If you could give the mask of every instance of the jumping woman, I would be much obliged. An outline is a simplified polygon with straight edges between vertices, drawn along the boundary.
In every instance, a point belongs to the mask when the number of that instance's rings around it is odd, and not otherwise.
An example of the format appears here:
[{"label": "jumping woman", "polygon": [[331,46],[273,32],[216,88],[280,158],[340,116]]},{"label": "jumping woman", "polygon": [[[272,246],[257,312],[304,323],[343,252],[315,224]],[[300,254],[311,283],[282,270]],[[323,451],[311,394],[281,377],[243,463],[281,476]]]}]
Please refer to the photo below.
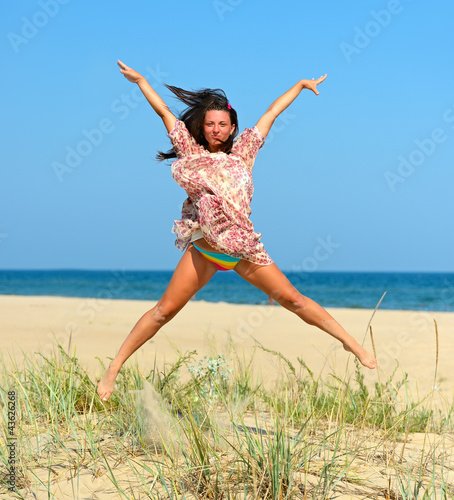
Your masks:
[{"label": "jumping woman", "polygon": [[178,120],[142,75],[118,60],[121,73],[131,82],[137,84],[151,106],[163,122],[173,147],[170,151],[157,154],[160,160],[176,158],[172,165],[172,176],[188,195],[183,205],[181,219],[174,222],[173,231],[176,235],[176,246],[184,252],[163,295],[154,307],[142,316],[127,337],[98,385],[98,395],[106,402],[113,392],[116,378],[125,361],[163,326],[170,321],[201,288],[206,285],[217,271],[234,270],[243,278],[310,325],[314,325],[341,342],[346,350],[353,353],[365,367],[372,369],[377,365],[375,357],[359,344],[325,309],[309,298],[302,295],[290,282],[268,255],[249,217],[253,191],[252,170],[256,156],[277,117],[293,102],[303,89],[308,89],[318,95],[317,86],[326,79],[325,75],[316,80],[301,80],[272,104],[252,129],[245,129],[239,136],[237,114],[221,89],[206,89],[194,92],[170,86],[166,86],[187,107]]}]

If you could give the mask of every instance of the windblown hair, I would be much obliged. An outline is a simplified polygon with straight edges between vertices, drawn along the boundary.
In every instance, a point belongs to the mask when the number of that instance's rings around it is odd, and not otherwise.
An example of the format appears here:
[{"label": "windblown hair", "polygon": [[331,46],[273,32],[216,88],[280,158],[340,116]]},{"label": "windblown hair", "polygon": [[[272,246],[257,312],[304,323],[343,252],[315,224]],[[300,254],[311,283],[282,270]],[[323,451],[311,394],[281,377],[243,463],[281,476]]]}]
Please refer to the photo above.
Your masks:
[{"label": "windblown hair", "polygon": [[[233,145],[234,139],[238,133],[238,120],[236,111],[229,105],[227,98],[223,90],[219,89],[202,89],[198,91],[187,91],[177,87],[166,85],[167,88],[182,102],[188,106],[180,115],[178,119],[184,122],[189,132],[193,136],[197,143],[201,145],[207,149],[208,144],[203,133],[203,128],[206,112],[212,110],[216,110],[227,111],[230,116],[231,123],[235,125],[234,133],[224,142],[223,149],[224,153],[230,153]],[[161,161],[178,157],[173,148],[165,153],[158,150],[156,158]]]}]

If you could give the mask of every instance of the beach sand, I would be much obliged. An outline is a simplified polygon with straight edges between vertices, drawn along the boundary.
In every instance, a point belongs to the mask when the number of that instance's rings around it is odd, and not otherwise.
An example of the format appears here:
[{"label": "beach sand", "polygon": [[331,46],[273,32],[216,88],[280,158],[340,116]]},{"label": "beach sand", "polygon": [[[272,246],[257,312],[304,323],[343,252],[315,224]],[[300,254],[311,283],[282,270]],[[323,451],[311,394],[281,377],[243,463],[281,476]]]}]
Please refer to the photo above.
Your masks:
[{"label": "beach sand", "polygon": [[[316,376],[328,377],[330,373],[344,374],[347,370],[353,374],[355,367],[352,355],[348,354],[335,339],[302,321],[296,316],[279,306],[239,305],[198,301],[190,301],[185,308],[150,341],[143,346],[131,359],[147,373],[156,361],[158,366],[174,362],[181,353],[197,350],[196,360],[206,355],[221,354],[231,355],[232,346],[240,358],[249,359],[254,356],[254,373],[268,385],[278,383],[282,375],[282,367],[278,357],[259,348],[280,352],[299,368],[298,357],[304,361]],[[140,316],[156,303],[151,301],[136,301],[54,297],[0,296],[0,331],[1,349],[7,365],[12,355],[19,364],[23,353],[30,355],[36,352],[48,354],[58,343],[75,354],[91,376],[99,378],[103,373],[97,357],[108,363]],[[408,374],[409,386],[414,394],[425,395],[434,387],[434,374],[436,363],[436,342],[434,319],[438,323],[439,339],[439,354],[436,385],[439,393],[450,400],[454,392],[454,378],[452,374],[452,357],[454,350],[454,313],[436,312],[392,311],[379,309],[373,318],[372,326],[382,382],[398,367],[395,378],[400,381],[404,373]],[[373,311],[360,309],[329,309],[330,313],[360,342],[372,351],[371,339],[366,330]],[[363,369],[366,382],[373,384],[377,380],[377,370]]]},{"label": "beach sand", "polygon": [[[227,360],[234,355],[247,361],[253,357],[253,375],[272,388],[285,379],[283,361],[270,351],[280,352],[307,376],[297,359],[302,358],[315,376],[328,378],[333,372],[343,379],[346,373],[354,375],[355,365],[352,356],[341,348],[340,344],[328,335],[306,324],[280,306],[255,306],[191,301],[176,317],[131,358],[146,375],[156,363],[158,367],[174,362],[184,352],[197,350],[194,364],[205,355],[226,354]],[[22,365],[23,355],[32,356],[37,352],[47,356],[56,348],[57,342],[72,354],[74,350],[81,364],[95,380],[103,374],[98,357],[107,364],[139,317],[156,303],[147,301],[106,300],[75,298],[0,296],[0,337],[4,362],[8,366],[14,361]],[[438,322],[439,338],[439,355],[436,385],[440,388],[431,394],[430,403],[442,406],[453,399],[454,383],[450,368],[454,344],[454,313],[395,311],[377,310],[372,323],[380,371],[363,368],[366,383],[373,385],[380,374],[382,383],[397,369],[394,380],[401,381],[404,373],[408,373],[408,389],[416,400],[423,397],[433,388],[436,362],[436,342],[434,319]],[[47,484],[52,470],[51,490],[57,499],[98,498],[102,500],[125,497],[118,494],[102,461],[95,460],[97,469],[92,471],[89,459],[76,474],[74,465],[80,461],[80,452],[71,439],[64,450],[57,450],[46,459],[43,451],[52,438],[41,429],[31,442],[43,447],[38,454],[44,465],[33,467],[28,476],[33,479],[27,488],[21,485],[23,498],[48,499]],[[392,488],[397,489],[395,472],[387,461],[388,438],[380,438],[380,432],[354,427],[342,430],[349,444],[359,449],[354,466],[355,482],[336,485],[337,498],[356,499],[377,497],[391,485],[387,478],[392,478]],[[394,441],[393,456],[403,457],[406,464],[418,462],[425,447],[430,460],[432,450],[444,449],[444,480],[451,483],[454,467],[451,460],[454,444],[442,435],[418,433],[405,436],[405,443]],[[126,490],[140,487],[141,471],[153,470],[152,457],[138,454],[135,460],[138,472],[133,472],[124,457],[131,453],[125,446],[121,460],[112,436],[105,430],[99,438],[107,461],[119,484]],[[330,313],[353,335],[361,342],[365,337],[366,348],[372,349],[370,336],[365,332],[373,310],[331,309]],[[306,481],[313,492],[321,480],[324,461],[316,457],[311,460],[309,473],[294,476],[302,483]],[[163,413],[156,416],[155,402],[147,402],[145,407],[151,412],[157,426]],[[98,419],[96,415],[81,415],[79,424],[85,418]],[[45,460],[51,460],[54,468],[47,466]],[[85,443],[87,436],[80,435],[81,443]],[[253,417],[248,425],[257,426]],[[427,475],[432,475],[430,464]]]}]

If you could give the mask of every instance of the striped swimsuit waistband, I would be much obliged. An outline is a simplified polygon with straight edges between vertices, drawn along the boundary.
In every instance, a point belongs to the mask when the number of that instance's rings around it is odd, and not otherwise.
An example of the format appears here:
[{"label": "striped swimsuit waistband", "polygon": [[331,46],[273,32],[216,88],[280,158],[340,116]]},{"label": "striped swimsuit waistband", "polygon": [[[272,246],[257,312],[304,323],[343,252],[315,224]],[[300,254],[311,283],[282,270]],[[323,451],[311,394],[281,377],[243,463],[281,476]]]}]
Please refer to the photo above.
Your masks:
[{"label": "striped swimsuit waistband", "polygon": [[193,245],[199,252],[204,257],[209,261],[213,263],[219,270],[224,271],[232,270],[241,259],[230,256],[226,254],[220,253],[216,253],[207,251],[200,248],[193,242]]}]

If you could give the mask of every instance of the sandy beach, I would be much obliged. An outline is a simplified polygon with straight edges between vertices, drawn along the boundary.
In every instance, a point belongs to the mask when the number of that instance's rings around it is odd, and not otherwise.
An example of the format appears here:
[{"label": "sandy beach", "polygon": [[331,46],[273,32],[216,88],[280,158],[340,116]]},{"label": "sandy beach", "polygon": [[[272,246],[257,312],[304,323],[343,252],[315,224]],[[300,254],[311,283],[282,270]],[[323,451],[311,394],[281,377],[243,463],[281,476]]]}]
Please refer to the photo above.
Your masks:
[{"label": "sandy beach", "polygon": [[[180,353],[196,350],[198,359],[207,354],[231,354],[233,346],[238,355],[247,359],[254,355],[254,372],[268,384],[279,382],[281,371],[278,357],[256,346],[279,352],[298,366],[297,357],[301,358],[315,374],[325,378],[331,373],[353,372],[355,367],[352,357],[342,349],[339,343],[328,335],[306,324],[280,306],[259,306],[191,301],[175,318],[132,357],[146,373],[157,360],[158,366],[175,361]],[[108,300],[77,298],[15,296],[0,296],[0,331],[1,349],[7,365],[12,355],[20,364],[23,352],[31,356],[34,352],[49,353],[59,343],[76,354],[82,364],[93,377],[100,377],[102,372],[97,356],[107,363],[141,315],[156,303],[149,301]],[[400,380],[404,373],[408,373],[409,387],[423,396],[433,387],[436,362],[436,342],[434,319],[438,323],[439,345],[437,379],[436,385],[440,394],[450,399],[454,391],[454,380],[451,367],[454,348],[454,313],[434,312],[392,311],[379,309],[373,318],[372,326],[381,377],[389,376],[397,366],[396,379]],[[372,351],[371,339],[366,330],[373,310],[329,309],[330,313],[360,342],[365,338],[364,345]],[[373,383],[377,380],[377,372],[363,368],[366,382]]]},{"label": "sandy beach", "polygon": [[[217,437],[211,444],[210,432],[201,432],[192,424],[191,431],[182,431],[189,413],[181,421],[166,409],[149,382],[139,391],[126,388],[121,405],[112,411],[105,411],[90,389],[89,404],[82,412],[59,398],[62,392],[56,376],[47,382],[54,388],[41,392],[50,415],[43,415],[34,391],[18,387],[8,393],[10,400],[8,419],[22,401],[35,401],[30,421],[7,420],[10,432],[21,436],[19,441],[8,441],[9,457],[22,457],[16,475],[8,475],[10,483],[21,490],[21,498],[32,499],[56,498],[67,499],[150,498],[149,494],[129,496],[131,491],[164,492],[163,486],[171,475],[190,492],[185,498],[215,498],[209,491],[214,480],[205,482],[206,495],[195,494],[200,488],[200,467],[196,451],[203,442],[204,455],[210,459],[203,467],[214,471],[214,462],[219,477],[228,478],[242,461],[253,454],[247,443],[261,443],[262,451],[273,445],[277,429],[270,411],[244,412],[237,408],[235,417],[214,405],[210,418]],[[280,353],[307,376],[298,358],[303,360],[315,376],[328,380],[332,373],[343,380],[356,371],[352,356],[328,335],[306,324],[280,306],[254,306],[192,301],[131,359],[147,375],[156,363],[159,368],[178,359],[180,354],[197,350],[194,362],[206,355],[224,354],[230,366],[237,366],[234,358],[252,362],[246,370],[271,389],[268,393],[280,394],[283,381],[289,376],[288,367],[276,353]],[[349,474],[349,480],[335,483],[336,498],[354,499],[373,498],[398,490],[399,474],[413,474],[410,483],[419,477],[412,464],[424,462],[424,486],[441,481],[452,489],[452,441],[444,434],[419,431],[399,435],[397,428],[370,429],[359,420],[356,425],[331,421],[332,400],[322,417],[313,409],[309,420],[301,429],[303,434],[291,442],[292,455],[277,459],[290,466],[298,493],[294,498],[304,498],[325,484],[325,468],[338,466],[336,451],[339,444],[349,458],[349,464],[342,474]],[[15,372],[12,363],[22,364],[25,356],[50,355],[58,344],[77,357],[94,382],[103,374],[99,359],[107,363],[141,315],[153,306],[155,302],[51,297],[0,296],[0,331],[4,364]],[[450,369],[453,347],[454,313],[430,313],[378,310],[371,322],[380,370],[361,369],[367,384],[382,383],[395,371],[393,382],[385,387],[397,387],[406,372],[409,381],[399,394],[397,401],[419,401],[429,394],[427,401],[433,409],[439,408],[445,412],[452,400],[454,384]],[[365,335],[373,310],[331,309],[331,314],[361,342],[365,336],[365,347],[372,349],[370,335]],[[146,432],[139,441],[133,431],[136,419],[146,423]],[[35,377],[43,370],[36,363],[31,369],[29,382],[35,380],[38,388],[45,383]],[[256,493],[246,498],[261,498],[257,481],[248,478],[249,486]],[[311,408],[304,391],[294,408]],[[49,419],[59,404],[67,409],[52,423]],[[183,460],[182,449],[191,459],[191,471]],[[166,453],[153,448],[155,442],[165,444]],[[226,480],[221,488],[234,488],[235,481]],[[438,325],[438,365],[434,319]],[[290,436],[296,432],[289,419],[287,423]],[[264,442],[256,440],[255,434],[266,435]],[[432,391],[436,366],[436,391]],[[432,461],[436,454],[444,458],[440,461]],[[245,438],[249,428],[252,433],[249,441]],[[303,456],[293,464],[292,456]],[[268,473],[264,467],[259,479]]]}]

